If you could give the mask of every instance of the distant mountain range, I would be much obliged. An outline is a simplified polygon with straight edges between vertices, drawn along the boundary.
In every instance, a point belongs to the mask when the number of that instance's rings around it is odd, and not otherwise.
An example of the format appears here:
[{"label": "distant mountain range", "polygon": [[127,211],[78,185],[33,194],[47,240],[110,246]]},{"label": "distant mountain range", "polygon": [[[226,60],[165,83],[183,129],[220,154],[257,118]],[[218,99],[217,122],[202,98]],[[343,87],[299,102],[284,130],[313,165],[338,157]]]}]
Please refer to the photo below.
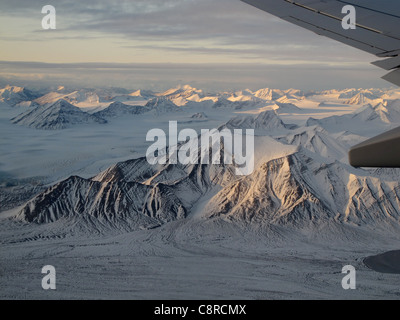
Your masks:
[{"label": "distant mountain range", "polygon": [[248,89],[240,91],[224,92],[205,92],[187,85],[169,89],[162,92],[156,92],[149,90],[141,90],[131,91],[121,88],[87,89],[83,88],[73,88],[69,89],[61,86],[54,90],[43,90],[37,91],[15,86],[8,85],[0,90],[0,102],[6,102],[10,105],[14,105],[24,101],[34,101],[38,104],[42,105],[56,102],[58,99],[63,99],[74,105],[81,104],[94,104],[104,102],[117,102],[144,101],[159,97],[163,97],[172,101],[179,106],[185,105],[188,101],[197,102],[201,102],[209,100],[216,102],[221,97],[221,103],[227,100],[233,102],[241,102],[250,101],[254,102],[267,101],[275,101],[283,103],[315,96],[335,96],[336,99],[343,100],[343,104],[363,104],[380,98],[387,99],[388,90],[378,89],[353,89],[318,91],[303,91],[295,89],[289,89],[285,90],[266,88],[253,91]]},{"label": "distant mountain range", "polygon": [[[388,91],[377,89],[358,89],[332,90],[317,92],[306,92],[294,89],[282,90],[268,88],[252,91],[248,89],[241,91],[206,93],[199,89],[186,85],[164,91],[159,93],[148,90],[129,91],[125,89],[112,88],[106,89],[68,89],[61,87],[49,92],[41,91],[35,91],[20,87],[8,86],[0,90],[0,104],[11,107],[19,106],[26,109],[17,117],[11,120],[15,123],[33,128],[50,129],[63,129],[69,125],[82,124],[92,122],[105,123],[105,119],[117,118],[128,115],[136,115],[149,112],[157,116],[190,108],[217,109],[244,110],[254,108],[274,109],[278,114],[300,114],[303,110],[298,106],[301,102],[316,96],[321,107],[332,106],[323,99],[335,99],[344,105],[356,105],[365,106],[369,110],[360,109],[360,114],[352,116],[352,120],[364,121],[363,117],[370,117],[366,121],[388,123],[397,121],[396,115],[393,119],[393,114],[397,112],[395,100],[400,97],[395,91]],[[325,128],[330,124],[335,125],[336,118],[327,118],[319,122],[319,120],[310,119],[308,125],[318,125]],[[57,104],[61,99],[69,104],[69,110],[62,111]],[[48,125],[54,121],[55,114],[58,114],[58,121],[64,125]],[[346,117],[336,120],[339,122],[346,122]],[[80,108],[81,111],[71,108],[71,105]],[[65,113],[65,120],[62,119],[61,113]],[[95,113],[91,112],[92,109],[98,109]],[[42,106],[48,109],[37,108]],[[92,115],[88,117],[88,111]]]}]

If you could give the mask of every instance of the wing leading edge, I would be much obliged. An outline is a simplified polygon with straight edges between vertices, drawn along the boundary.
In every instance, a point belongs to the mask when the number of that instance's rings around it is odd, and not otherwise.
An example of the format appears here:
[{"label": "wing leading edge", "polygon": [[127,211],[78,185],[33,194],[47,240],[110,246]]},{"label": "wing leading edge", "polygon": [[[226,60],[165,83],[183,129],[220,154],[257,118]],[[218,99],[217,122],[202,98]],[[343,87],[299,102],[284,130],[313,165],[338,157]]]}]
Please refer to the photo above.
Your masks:
[{"label": "wing leading edge", "polygon": [[[338,0],[240,0],[294,24],[314,32],[375,55],[381,59],[372,63],[390,72],[381,78],[400,87],[400,0],[348,0],[344,1]],[[349,155],[350,164],[356,167],[400,167],[400,127],[389,132],[364,142],[351,148]],[[355,7],[357,15],[356,29],[345,30],[342,26],[343,15],[342,10],[345,5],[351,5]]]},{"label": "wing leading edge", "polygon": [[[400,3],[396,0],[348,0],[344,1],[334,0],[242,0],[242,1],[294,24],[314,32],[375,55],[386,59],[373,62],[373,65],[392,71],[382,78],[399,86],[400,85]],[[346,30],[342,28],[342,20],[344,16],[341,11],[345,5],[352,5],[356,8],[357,16],[357,28]]]}]

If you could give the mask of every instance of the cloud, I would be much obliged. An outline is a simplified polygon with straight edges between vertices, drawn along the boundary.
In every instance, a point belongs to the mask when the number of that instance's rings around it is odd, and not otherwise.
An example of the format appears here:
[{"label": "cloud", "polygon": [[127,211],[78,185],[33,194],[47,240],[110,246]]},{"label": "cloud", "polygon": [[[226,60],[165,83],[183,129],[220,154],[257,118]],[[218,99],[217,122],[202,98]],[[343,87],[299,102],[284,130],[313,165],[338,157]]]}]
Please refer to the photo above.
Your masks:
[{"label": "cloud", "polygon": [[[265,48],[290,45],[301,52],[328,52],[337,47],[341,48],[343,55],[349,52],[346,47],[331,41],[315,36],[311,32],[303,30],[237,0],[136,0],[125,1],[91,0],[79,1],[55,0],[52,4],[56,7],[58,30],[52,34],[55,40],[63,37],[76,38],[110,36],[133,41],[149,42],[179,47],[188,46],[197,46],[201,43],[211,44],[215,47],[221,47],[221,50],[240,51],[242,46],[246,46],[250,50],[254,47],[259,49]],[[37,19],[42,17],[40,10],[45,1],[15,0],[0,4],[0,15]],[[26,40],[41,39],[37,29],[30,32],[21,33],[21,38]]]},{"label": "cloud", "polygon": [[[375,58],[367,54],[297,27],[237,0],[87,0],[83,1],[55,0],[51,3],[57,9],[57,29],[53,32],[44,32],[38,29],[42,18],[41,9],[49,1],[15,0],[0,2],[0,21],[7,21],[7,33],[0,31],[0,46],[8,50],[7,59],[1,58],[8,61],[18,53],[18,59],[28,62],[2,62],[0,75],[4,81],[22,82],[24,74],[31,76],[36,73],[43,76],[44,82],[108,84],[133,87],[171,87],[167,82],[199,84],[206,86],[216,85],[221,88],[265,87],[295,87],[303,89],[354,86],[382,86],[386,83],[379,79],[379,70],[367,64]],[[96,61],[101,52],[106,59],[117,63],[69,63],[79,61]],[[41,59],[42,64],[30,62],[33,54]],[[122,61],[141,61],[141,64],[123,64]],[[166,64],[183,60],[186,64]],[[53,64],[46,61],[57,61],[61,63]],[[61,47],[65,42],[65,50]]]},{"label": "cloud", "polygon": [[0,85],[12,84],[36,88],[40,87],[64,85],[71,86],[96,87],[107,87],[114,86],[133,90],[139,88],[143,89],[164,90],[177,85],[189,84],[209,91],[220,90],[243,89],[248,88],[254,90],[265,87],[282,88],[296,88],[305,90],[314,89],[325,89],[353,87],[388,87],[387,83],[379,78],[378,69],[371,67],[366,68],[356,67],[352,68],[319,66],[312,68],[306,65],[300,66],[245,64],[140,64],[98,63],[75,63],[69,64],[26,62],[14,62],[0,61]]}]

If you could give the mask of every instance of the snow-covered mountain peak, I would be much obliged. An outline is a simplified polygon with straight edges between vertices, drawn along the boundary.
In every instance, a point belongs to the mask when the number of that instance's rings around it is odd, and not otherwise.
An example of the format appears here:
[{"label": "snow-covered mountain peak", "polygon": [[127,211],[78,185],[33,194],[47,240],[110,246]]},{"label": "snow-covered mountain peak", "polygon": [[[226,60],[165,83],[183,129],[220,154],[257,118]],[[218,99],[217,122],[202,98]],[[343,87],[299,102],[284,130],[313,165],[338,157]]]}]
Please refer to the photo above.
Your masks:
[{"label": "snow-covered mountain peak", "polygon": [[257,133],[259,131],[272,133],[278,131],[285,131],[292,128],[294,126],[285,124],[276,112],[275,110],[268,110],[260,113],[256,115],[252,115],[244,116],[246,115],[237,116],[226,123],[223,127],[230,129],[255,129]]},{"label": "snow-covered mountain peak", "polygon": [[121,102],[117,101],[112,103],[106,108],[93,114],[93,115],[97,116],[101,118],[115,118],[120,117],[126,115],[135,115],[142,114],[148,111],[149,111],[149,109],[143,106],[135,106],[127,105]]},{"label": "snow-covered mountain peak", "polygon": [[299,146],[312,152],[320,156],[327,158],[341,160],[347,163],[347,154],[349,147],[346,143],[340,142],[331,136],[326,130],[319,126],[314,126],[310,127],[302,127],[289,132],[284,135],[275,137],[275,139],[286,144]]},{"label": "snow-covered mountain peak", "polygon": [[6,103],[11,106],[14,106],[19,103],[27,101],[31,101],[37,98],[38,94],[27,89],[23,87],[13,86],[7,85],[7,86],[1,89],[0,90],[0,102],[2,102]]},{"label": "snow-covered mountain peak", "polygon": [[158,115],[170,112],[174,112],[179,111],[179,107],[173,102],[168,98],[164,97],[158,97],[148,101],[145,106],[148,110],[153,110],[154,114]]},{"label": "snow-covered mountain peak", "polygon": [[380,97],[367,90],[366,90],[358,93],[348,100],[344,102],[345,104],[352,105],[364,105],[369,103],[373,103],[375,101],[380,98]]},{"label": "snow-covered mountain peak", "polygon": [[16,124],[33,128],[51,130],[64,129],[77,124],[98,123],[103,124],[108,121],[94,115],[91,115],[74,106],[62,98],[51,104],[37,107],[32,110],[29,110],[19,115],[11,120],[14,124]]},{"label": "snow-covered mountain peak", "polygon": [[265,100],[275,100],[280,98],[283,94],[277,90],[272,89],[268,88],[264,88],[257,91],[254,94],[255,97]]},{"label": "snow-covered mountain peak", "polygon": [[147,98],[151,98],[155,96],[155,93],[153,91],[149,90],[143,90],[139,89],[129,94],[129,96],[134,97]]}]

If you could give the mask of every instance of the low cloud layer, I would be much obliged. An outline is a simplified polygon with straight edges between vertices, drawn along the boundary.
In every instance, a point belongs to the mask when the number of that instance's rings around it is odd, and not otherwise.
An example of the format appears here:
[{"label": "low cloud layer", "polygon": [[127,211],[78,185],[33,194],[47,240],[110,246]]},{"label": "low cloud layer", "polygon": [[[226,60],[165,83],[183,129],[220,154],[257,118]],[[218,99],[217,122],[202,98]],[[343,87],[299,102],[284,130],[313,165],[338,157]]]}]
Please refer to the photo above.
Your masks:
[{"label": "low cloud layer", "polygon": [[195,87],[211,91],[243,89],[248,88],[254,90],[265,87],[282,88],[296,88],[305,90],[314,89],[319,90],[336,88],[341,89],[351,87],[387,87],[391,85],[378,78],[381,71],[373,67],[367,68],[343,68],[320,66],[297,66],[245,64],[224,65],[216,64],[129,64],[95,63],[51,64],[32,62],[0,62],[0,85],[12,84],[36,88],[61,85],[68,86],[99,87],[121,87],[133,90],[140,88],[157,90],[161,91],[178,85],[189,84]]}]

